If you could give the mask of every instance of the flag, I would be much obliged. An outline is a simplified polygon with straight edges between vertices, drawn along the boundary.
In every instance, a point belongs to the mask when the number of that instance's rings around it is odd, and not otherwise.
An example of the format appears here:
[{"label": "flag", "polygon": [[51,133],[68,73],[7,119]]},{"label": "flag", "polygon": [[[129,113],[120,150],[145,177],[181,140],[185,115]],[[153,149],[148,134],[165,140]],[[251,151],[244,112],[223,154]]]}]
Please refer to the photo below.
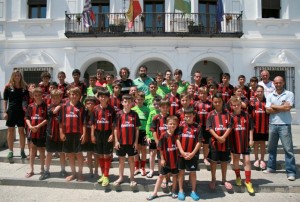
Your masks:
[{"label": "flag", "polygon": [[218,0],[217,2],[217,6],[216,10],[217,8],[216,18],[217,24],[217,28],[219,32],[222,31],[221,24],[221,23],[223,20],[224,11],[223,4],[222,0]]},{"label": "flag", "polygon": [[82,13],[84,26],[88,28],[89,27],[93,25],[94,23],[95,25],[95,16],[93,10],[92,12],[92,7],[91,0],[84,0],[84,6],[83,11]]},{"label": "flag", "polygon": [[191,0],[175,0],[174,6],[175,10],[179,10],[183,12],[184,13],[190,14],[191,12]]},{"label": "flag", "polygon": [[128,28],[132,28],[134,26],[134,22],[133,24],[135,18],[142,13],[142,9],[140,5],[139,0],[130,0],[130,4],[127,13],[126,11],[126,15],[128,22]]}]

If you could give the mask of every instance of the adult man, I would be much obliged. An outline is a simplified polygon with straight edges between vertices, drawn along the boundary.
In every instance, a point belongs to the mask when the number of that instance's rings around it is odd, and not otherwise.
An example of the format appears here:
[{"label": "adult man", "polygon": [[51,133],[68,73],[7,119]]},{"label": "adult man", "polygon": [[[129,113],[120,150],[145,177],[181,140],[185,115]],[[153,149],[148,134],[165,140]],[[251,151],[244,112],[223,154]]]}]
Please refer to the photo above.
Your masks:
[{"label": "adult man", "polygon": [[260,85],[264,87],[264,93],[265,97],[269,97],[267,96],[275,90],[275,87],[273,81],[269,80],[270,75],[269,72],[270,71],[264,70],[262,71],[261,72],[261,79],[262,79],[259,83],[258,81],[258,85]]},{"label": "adult man", "polygon": [[121,93],[122,95],[129,94],[130,87],[133,86],[133,82],[130,78],[129,80],[130,70],[126,67],[122,67],[119,72],[120,80],[118,80],[122,87],[121,89]]},{"label": "adult man", "polygon": [[139,77],[134,80],[133,82],[136,87],[137,85],[137,87],[139,91],[142,91],[146,94],[144,95],[148,95],[150,93],[149,90],[149,85],[153,80],[152,78],[147,76],[147,67],[144,65],[143,65],[139,67]]},{"label": "adult man", "polygon": [[270,114],[269,121],[269,140],[268,149],[269,157],[267,165],[267,169],[263,173],[274,173],[276,169],[276,161],[278,141],[280,139],[282,143],[285,153],[285,159],[287,176],[288,180],[293,181],[295,180],[296,172],[296,167],[292,141],[291,124],[292,119],[290,111],[293,105],[294,101],[294,94],[291,92],[284,89],[283,87],[285,83],[284,79],[280,76],[276,76],[274,80],[275,87],[275,91],[269,94],[266,101],[266,111]]}]

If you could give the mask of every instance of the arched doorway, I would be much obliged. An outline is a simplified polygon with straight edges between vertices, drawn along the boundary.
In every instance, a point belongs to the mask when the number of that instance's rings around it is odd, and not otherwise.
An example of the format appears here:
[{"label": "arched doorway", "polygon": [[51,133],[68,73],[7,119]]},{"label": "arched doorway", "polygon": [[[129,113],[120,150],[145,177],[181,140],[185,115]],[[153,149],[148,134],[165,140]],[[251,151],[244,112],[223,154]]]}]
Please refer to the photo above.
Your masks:
[{"label": "arched doorway", "polygon": [[103,69],[105,71],[105,75],[108,74],[113,74],[115,77],[116,80],[117,76],[117,71],[112,63],[108,61],[98,61],[96,62],[95,62],[90,65],[89,65],[84,74],[84,79],[87,85],[89,82],[89,76],[98,74],[97,73],[97,69]]},{"label": "arched doorway", "polygon": [[193,76],[194,74],[194,72],[199,71],[201,72],[203,81],[204,83],[204,79],[205,81],[207,77],[212,77],[214,80],[215,81],[219,83],[221,81],[220,79],[223,72],[219,65],[211,61],[206,60],[202,60],[198,62],[197,62],[194,66],[191,72],[191,82],[194,82]]},{"label": "arched doorway", "polygon": [[[142,64],[146,66],[147,66],[148,69],[147,74],[149,77],[155,78],[156,74],[160,72],[161,73],[164,75],[166,70],[170,70],[170,69],[167,64],[164,63],[160,61],[155,60],[151,60],[153,61],[149,61]],[[140,76],[139,75],[138,67],[137,66],[137,70],[135,76],[135,78],[134,79]]]}]

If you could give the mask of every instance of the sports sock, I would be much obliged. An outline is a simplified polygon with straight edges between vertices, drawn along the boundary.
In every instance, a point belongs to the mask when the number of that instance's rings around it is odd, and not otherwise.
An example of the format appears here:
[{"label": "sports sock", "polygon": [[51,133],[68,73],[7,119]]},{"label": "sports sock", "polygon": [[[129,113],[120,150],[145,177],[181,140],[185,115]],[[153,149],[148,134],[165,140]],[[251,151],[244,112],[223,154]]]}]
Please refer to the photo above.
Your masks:
[{"label": "sports sock", "polygon": [[102,174],[104,174],[105,164],[104,158],[99,158],[99,164],[101,171]]},{"label": "sports sock", "polygon": [[245,175],[246,179],[245,178],[246,183],[252,182],[251,181],[251,171],[245,171]]},{"label": "sports sock", "polygon": [[141,161],[141,168],[145,168],[146,162],[147,161]]},{"label": "sports sock", "polygon": [[240,174],[240,169],[236,169],[235,171],[234,169],[236,176],[236,178],[240,178],[241,177]]},{"label": "sports sock", "polygon": [[104,170],[104,176],[107,177],[109,176],[109,172],[111,164],[111,158],[110,157],[108,158],[104,158],[105,163]]},{"label": "sports sock", "polygon": [[139,169],[139,160],[137,161],[135,161],[135,168]]}]

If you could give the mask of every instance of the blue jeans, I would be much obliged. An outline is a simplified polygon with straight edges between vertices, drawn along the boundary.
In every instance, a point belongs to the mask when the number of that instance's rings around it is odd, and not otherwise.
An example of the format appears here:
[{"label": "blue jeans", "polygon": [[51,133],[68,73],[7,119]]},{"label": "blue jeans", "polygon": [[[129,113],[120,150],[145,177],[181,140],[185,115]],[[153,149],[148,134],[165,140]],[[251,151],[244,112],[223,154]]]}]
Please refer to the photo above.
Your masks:
[{"label": "blue jeans", "polygon": [[268,149],[269,157],[267,165],[268,169],[276,171],[276,163],[277,151],[278,143],[279,139],[280,139],[285,152],[285,156],[286,170],[288,176],[295,176],[296,174],[296,167],[295,158],[293,150],[293,145],[291,129],[291,125],[274,125],[270,124],[269,127],[269,138]]}]

